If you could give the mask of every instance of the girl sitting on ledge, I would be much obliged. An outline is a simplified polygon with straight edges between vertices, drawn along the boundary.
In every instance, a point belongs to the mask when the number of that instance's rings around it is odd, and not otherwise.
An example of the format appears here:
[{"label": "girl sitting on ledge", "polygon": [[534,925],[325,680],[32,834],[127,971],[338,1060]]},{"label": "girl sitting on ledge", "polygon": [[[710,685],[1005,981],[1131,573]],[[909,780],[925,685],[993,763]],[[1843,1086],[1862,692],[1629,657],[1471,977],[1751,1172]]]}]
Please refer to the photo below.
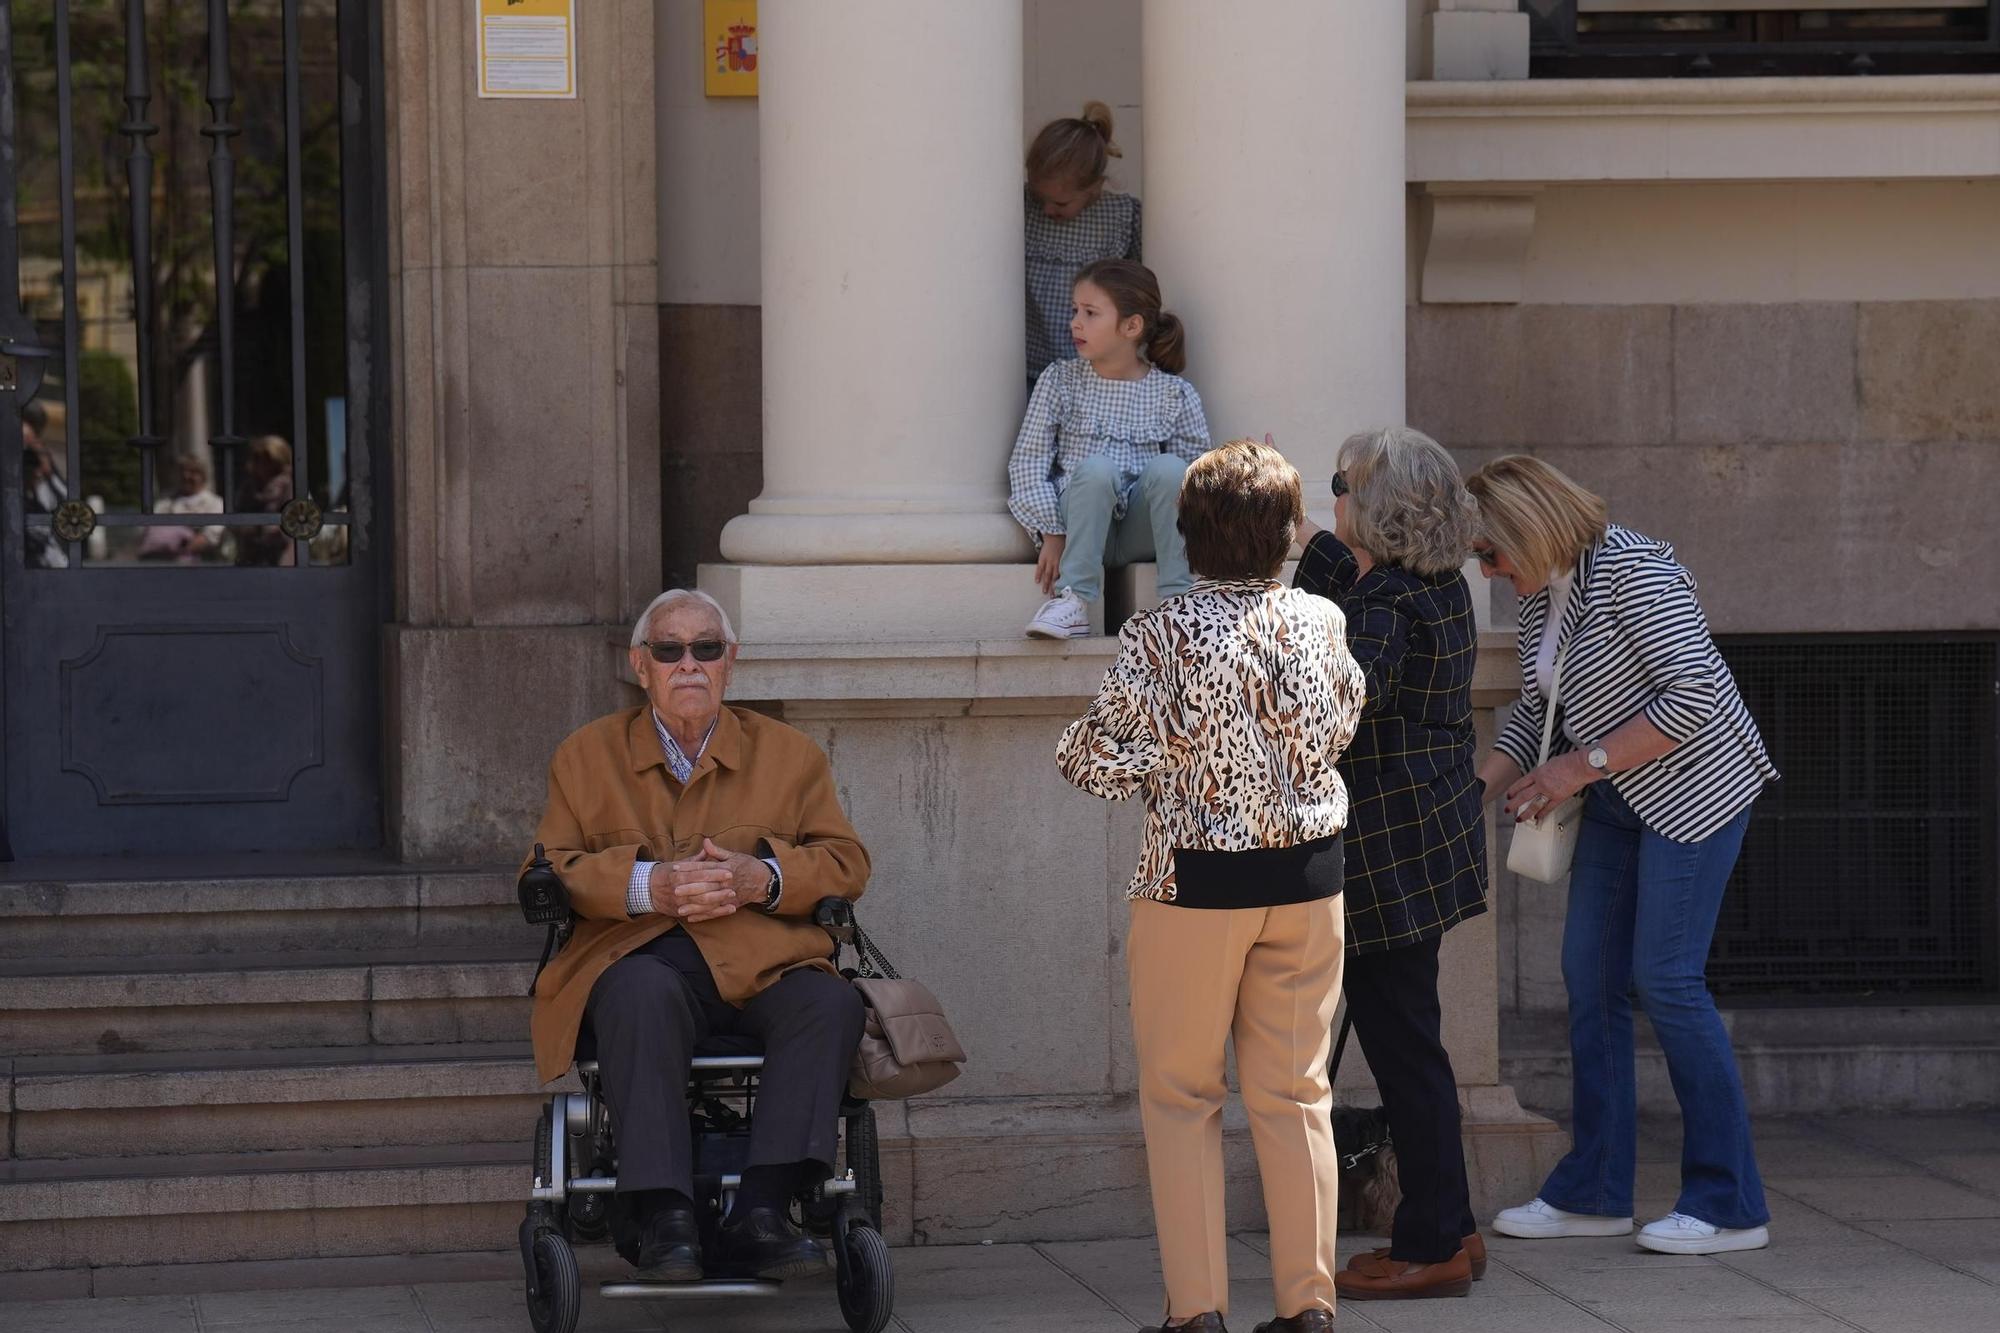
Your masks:
[{"label": "girl sitting on ledge", "polygon": [[1146,560],[1156,560],[1161,598],[1186,591],[1192,581],[1176,519],[1183,473],[1211,444],[1199,394],[1179,373],[1186,364],[1181,320],[1164,309],[1154,273],[1136,262],[1114,258],[1093,263],[1074,282],[1071,333],[1078,357],[1049,363],[1035,386],[1009,463],[1010,510],[1041,546],[1033,577],[1048,600],[1027,626],[1029,636],[1061,639],[1089,633],[1088,605],[1102,597],[1105,569]]}]

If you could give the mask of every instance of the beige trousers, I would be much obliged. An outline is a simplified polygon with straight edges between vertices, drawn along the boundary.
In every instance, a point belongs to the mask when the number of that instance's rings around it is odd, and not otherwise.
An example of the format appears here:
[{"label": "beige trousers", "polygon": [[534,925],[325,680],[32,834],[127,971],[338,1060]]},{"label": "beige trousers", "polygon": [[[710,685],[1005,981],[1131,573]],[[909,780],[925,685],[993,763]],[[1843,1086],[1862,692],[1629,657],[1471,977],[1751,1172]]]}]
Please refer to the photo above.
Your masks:
[{"label": "beige trousers", "polygon": [[1225,1039],[1233,1037],[1240,1085],[1252,1132],[1270,1227],[1270,1249],[1276,1312],[1288,1317],[1310,1308],[1333,1309],[1338,1172],[1326,1068],[1343,962],[1343,899],[1267,908],[1207,910],[1133,899],[1128,957],[1142,1119],[1169,1319],[1228,1309],[1222,1132]]}]

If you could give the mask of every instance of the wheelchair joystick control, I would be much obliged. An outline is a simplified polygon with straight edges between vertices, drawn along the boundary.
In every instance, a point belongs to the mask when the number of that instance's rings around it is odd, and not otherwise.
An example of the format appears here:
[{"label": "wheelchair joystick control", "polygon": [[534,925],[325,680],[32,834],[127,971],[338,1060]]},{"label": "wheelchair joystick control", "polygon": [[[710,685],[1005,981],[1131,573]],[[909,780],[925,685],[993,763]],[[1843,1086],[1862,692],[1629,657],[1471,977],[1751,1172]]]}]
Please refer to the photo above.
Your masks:
[{"label": "wheelchair joystick control", "polygon": [[517,896],[526,923],[546,925],[548,929],[543,951],[527,993],[532,996],[541,972],[554,952],[566,942],[574,924],[574,915],[565,886],[546,856],[543,843],[535,843],[533,859],[517,881]]},{"label": "wheelchair joystick control", "polygon": [[566,888],[546,857],[543,844],[537,843],[534,848],[534,858],[519,879],[517,886],[518,899],[525,921],[530,924],[559,924],[571,915]]}]

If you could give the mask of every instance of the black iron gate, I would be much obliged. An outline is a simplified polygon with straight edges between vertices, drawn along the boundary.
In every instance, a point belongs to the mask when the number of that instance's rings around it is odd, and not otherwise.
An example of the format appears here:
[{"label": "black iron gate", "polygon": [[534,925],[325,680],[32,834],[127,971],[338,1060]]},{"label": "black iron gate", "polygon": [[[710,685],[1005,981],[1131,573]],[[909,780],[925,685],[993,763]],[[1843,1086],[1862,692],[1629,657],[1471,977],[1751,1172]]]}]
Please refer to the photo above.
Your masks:
[{"label": "black iron gate", "polygon": [[4,669],[5,832],[14,855],[370,847],[380,843],[378,622],[385,551],[375,467],[387,411],[383,343],[379,4],[365,0],[0,0],[0,481],[0,669]]}]

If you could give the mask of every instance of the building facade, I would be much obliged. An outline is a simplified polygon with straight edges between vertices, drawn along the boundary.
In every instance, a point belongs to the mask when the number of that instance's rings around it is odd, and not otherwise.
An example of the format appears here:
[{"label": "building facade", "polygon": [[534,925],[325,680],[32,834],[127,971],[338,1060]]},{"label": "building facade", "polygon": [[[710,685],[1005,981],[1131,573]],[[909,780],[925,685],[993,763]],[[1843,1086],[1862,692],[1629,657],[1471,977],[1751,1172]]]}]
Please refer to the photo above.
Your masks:
[{"label": "building facade", "polygon": [[[395,0],[89,6],[4,3],[17,134],[0,169],[0,361],[50,466],[4,481],[5,832],[22,879],[156,876],[193,854],[236,854],[295,877],[369,858],[402,868],[512,863],[540,812],[547,755],[572,727],[635,698],[621,659],[631,619],[663,585],[698,583],[728,604],[747,645],[732,692],[818,738],[878,867],[863,913],[906,970],[934,983],[973,1054],[952,1094],[886,1109],[896,1236],[919,1241],[1119,1234],[1147,1219],[1123,989],[1123,900],[1138,818],[1063,787],[1051,751],[1111,660],[1111,639],[1029,644],[1028,542],[1005,512],[1005,462],[1022,407],[1020,157],[1028,134],[1096,97],[1118,113],[1116,183],[1145,199],[1145,256],[1190,332],[1190,369],[1218,439],[1271,431],[1323,497],[1337,442],[1357,428],[1408,420],[1472,467],[1507,451],[1540,454],[1607,496],[1618,520],[1676,543],[1787,778],[1762,804],[1712,966],[1764,1110],[2000,1104],[1996,526],[2000,481],[2000,20],[1992,4],[1625,3],[1621,0],[1091,0],[762,0],[759,98],[708,98],[699,0],[592,0],[576,5],[574,99],[481,98],[476,6]],[[1498,876],[1494,912],[1448,937],[1449,1021],[1482,1206],[1529,1190],[1563,1138],[1541,1113],[1562,1107],[1560,889]],[[1512,696],[1511,605],[1492,603],[1481,705]],[[221,511],[168,509],[184,458],[201,459]],[[506,1209],[486,1206],[429,1248],[467,1248]],[[1143,569],[1113,590],[1112,615],[1148,598]],[[1349,1058],[1344,1095],[1367,1096],[1367,1070]]]}]

